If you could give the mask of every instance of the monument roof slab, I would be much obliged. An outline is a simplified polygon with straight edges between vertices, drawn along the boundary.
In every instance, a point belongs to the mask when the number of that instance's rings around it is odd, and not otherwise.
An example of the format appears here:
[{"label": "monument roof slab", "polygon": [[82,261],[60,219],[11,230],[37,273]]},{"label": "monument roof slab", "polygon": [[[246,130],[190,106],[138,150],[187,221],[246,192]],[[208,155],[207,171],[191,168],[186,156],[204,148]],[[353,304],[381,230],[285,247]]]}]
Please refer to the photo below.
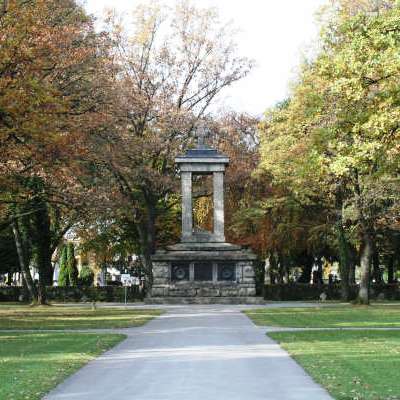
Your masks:
[{"label": "monument roof slab", "polygon": [[188,163],[194,163],[198,164],[198,163],[229,164],[229,159],[226,155],[219,153],[217,150],[204,146],[193,149],[188,150],[184,155],[179,156],[174,159],[177,164]]}]

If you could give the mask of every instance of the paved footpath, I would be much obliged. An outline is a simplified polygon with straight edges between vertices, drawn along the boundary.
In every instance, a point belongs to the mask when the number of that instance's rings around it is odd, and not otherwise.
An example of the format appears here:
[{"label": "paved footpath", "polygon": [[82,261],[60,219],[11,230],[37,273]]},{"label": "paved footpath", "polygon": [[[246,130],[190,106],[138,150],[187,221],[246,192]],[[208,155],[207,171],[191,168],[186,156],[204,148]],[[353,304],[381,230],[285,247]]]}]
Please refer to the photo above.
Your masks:
[{"label": "paved footpath", "polygon": [[47,396],[45,400],[327,400],[332,398],[318,385],[273,341],[265,335],[265,330],[257,327],[242,313],[239,306],[194,306],[172,307],[163,315],[153,320],[143,327],[120,330],[129,336],[125,341],[84,367],[61,384]]}]

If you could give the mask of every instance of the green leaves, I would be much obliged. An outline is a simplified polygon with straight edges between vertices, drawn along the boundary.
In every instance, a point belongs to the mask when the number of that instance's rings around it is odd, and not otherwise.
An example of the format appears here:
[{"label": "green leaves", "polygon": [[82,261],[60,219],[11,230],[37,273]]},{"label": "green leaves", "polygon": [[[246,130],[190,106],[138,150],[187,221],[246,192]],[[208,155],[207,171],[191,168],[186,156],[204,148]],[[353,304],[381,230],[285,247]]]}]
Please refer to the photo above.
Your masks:
[{"label": "green leaves", "polygon": [[400,156],[393,146],[399,139],[397,122],[400,116],[399,99],[400,92],[397,83],[400,76],[400,36],[396,29],[400,26],[400,9],[395,7],[377,14],[367,15],[362,13],[352,16],[342,14],[330,23],[336,26],[336,37],[329,40],[323,38],[323,50],[313,63],[304,66],[299,82],[294,89],[290,103],[284,108],[278,107],[267,114],[266,119],[269,122],[262,126],[261,168],[270,172],[277,183],[290,184],[292,191],[299,192],[303,186],[310,188],[310,182],[315,182],[315,190],[322,181],[329,183],[334,178],[352,180],[356,169],[361,177],[374,175],[378,178],[392,169],[393,163]]},{"label": "green leaves", "polygon": [[[298,225],[290,211],[293,200],[298,201],[299,212],[303,212],[302,222],[306,221],[312,227],[302,232],[309,237],[309,243],[314,243],[313,227],[320,227],[323,223],[334,234],[338,214],[344,218],[340,222],[355,248],[360,248],[363,225],[381,229],[398,207],[400,198],[391,182],[397,180],[400,160],[400,85],[400,7],[392,2],[380,3],[378,13],[376,2],[339,0],[332,9],[321,34],[320,52],[311,62],[305,63],[293,89],[290,100],[268,111],[260,127],[261,135],[261,155],[259,170],[268,174],[277,190],[269,201],[276,209],[285,210],[286,224],[291,222],[293,231]],[[280,216],[275,216],[275,223],[279,225],[283,211]],[[286,207],[282,207],[282,197],[285,198]],[[337,186],[341,187],[339,202]],[[294,242],[292,248],[298,247],[299,242]]]}]

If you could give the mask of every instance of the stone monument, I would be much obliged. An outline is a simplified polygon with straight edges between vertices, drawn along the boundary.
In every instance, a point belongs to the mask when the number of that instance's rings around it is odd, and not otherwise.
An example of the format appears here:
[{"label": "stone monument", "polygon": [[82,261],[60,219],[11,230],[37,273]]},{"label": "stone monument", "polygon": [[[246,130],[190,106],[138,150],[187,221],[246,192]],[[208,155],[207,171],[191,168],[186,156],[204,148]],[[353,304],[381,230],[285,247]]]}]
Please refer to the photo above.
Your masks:
[{"label": "stone monument", "polygon": [[[181,242],[156,251],[152,258],[153,270],[153,284],[146,300],[147,303],[253,303],[259,303],[263,301],[256,296],[254,265],[256,258],[254,253],[239,246],[225,242],[224,223],[224,171],[229,162],[229,158],[204,143],[206,132],[204,128],[197,128],[198,146],[189,150],[183,155],[174,159],[180,170],[182,197],[182,229]],[[193,175],[212,175],[213,183],[213,231],[194,229],[193,223],[192,179]]]}]

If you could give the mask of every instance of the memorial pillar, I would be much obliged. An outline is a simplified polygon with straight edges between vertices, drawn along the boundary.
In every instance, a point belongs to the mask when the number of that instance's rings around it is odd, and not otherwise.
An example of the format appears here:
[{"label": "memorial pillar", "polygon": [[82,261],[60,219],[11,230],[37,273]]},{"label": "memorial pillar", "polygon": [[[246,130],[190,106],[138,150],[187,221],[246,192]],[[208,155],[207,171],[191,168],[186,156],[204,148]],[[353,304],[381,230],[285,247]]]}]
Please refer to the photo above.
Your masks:
[{"label": "memorial pillar", "polygon": [[181,172],[181,180],[182,202],[182,241],[184,241],[192,236],[193,223],[192,210],[192,172]]},{"label": "memorial pillar", "polygon": [[213,190],[214,224],[214,237],[217,242],[225,242],[224,229],[224,189],[223,185],[224,179],[224,172],[213,172]]}]

